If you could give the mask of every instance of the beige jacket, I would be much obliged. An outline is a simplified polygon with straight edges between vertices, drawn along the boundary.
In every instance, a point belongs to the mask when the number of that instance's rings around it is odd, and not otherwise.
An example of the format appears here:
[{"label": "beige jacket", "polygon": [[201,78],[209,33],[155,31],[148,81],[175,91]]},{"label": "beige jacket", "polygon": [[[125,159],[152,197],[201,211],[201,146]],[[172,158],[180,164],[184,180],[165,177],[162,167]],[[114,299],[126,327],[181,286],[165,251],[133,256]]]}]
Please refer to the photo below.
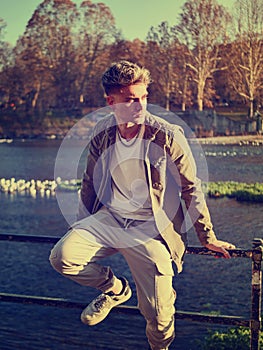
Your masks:
[{"label": "beige jacket", "polygon": [[[186,213],[189,215],[202,245],[213,242],[216,238],[213,229],[209,213],[201,187],[201,183],[196,174],[196,166],[189,146],[180,127],[170,124],[158,117],[147,113],[145,122],[143,136],[145,143],[145,166],[155,222],[161,235],[165,241],[179,272],[182,270],[182,260],[186,249],[187,241],[185,218]],[[86,170],[83,177],[81,192],[81,200],[89,214],[95,213],[99,208],[107,202],[111,193],[111,184],[109,170],[109,161],[116,138],[116,118],[111,114],[100,120],[94,128],[89,147]],[[84,215],[80,211],[80,219]]]}]

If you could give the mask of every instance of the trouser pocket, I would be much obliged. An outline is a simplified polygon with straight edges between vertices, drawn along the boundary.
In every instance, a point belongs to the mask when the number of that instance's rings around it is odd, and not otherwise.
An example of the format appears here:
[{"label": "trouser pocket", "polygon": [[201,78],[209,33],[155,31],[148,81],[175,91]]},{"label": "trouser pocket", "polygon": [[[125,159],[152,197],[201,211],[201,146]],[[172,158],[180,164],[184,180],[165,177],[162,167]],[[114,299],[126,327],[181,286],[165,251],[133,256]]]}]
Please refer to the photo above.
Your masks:
[{"label": "trouser pocket", "polygon": [[176,295],[172,285],[172,281],[174,274],[173,268],[171,263],[164,264],[163,262],[157,262],[156,265],[157,272],[155,278],[155,292],[156,308],[157,316],[161,316],[161,318],[168,319],[174,314],[175,310],[174,308],[175,296]]}]

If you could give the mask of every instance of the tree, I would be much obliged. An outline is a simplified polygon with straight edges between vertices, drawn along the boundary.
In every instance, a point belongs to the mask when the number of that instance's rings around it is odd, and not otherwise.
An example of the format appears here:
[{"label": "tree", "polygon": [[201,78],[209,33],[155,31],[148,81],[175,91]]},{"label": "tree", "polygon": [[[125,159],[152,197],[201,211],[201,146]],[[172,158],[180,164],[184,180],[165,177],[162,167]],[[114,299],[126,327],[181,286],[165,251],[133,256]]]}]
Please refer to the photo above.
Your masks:
[{"label": "tree", "polygon": [[155,88],[165,98],[164,105],[167,111],[170,109],[171,98],[177,89],[179,69],[178,60],[179,44],[171,26],[170,28],[168,22],[162,22],[159,26],[151,28],[147,35],[148,57],[148,63],[151,70]]},{"label": "tree", "polygon": [[102,62],[105,58],[105,52],[113,39],[117,36],[118,32],[115,27],[114,19],[108,7],[101,3],[94,4],[90,1],[83,1],[79,7],[70,0],[44,0],[37,8],[27,25],[26,29],[16,48],[17,62],[23,69],[26,75],[30,72],[25,93],[31,102],[31,108],[41,112],[45,109],[54,108],[70,112],[82,106],[84,101],[87,106],[95,100],[90,97],[93,91],[94,83],[97,79],[99,64],[98,59],[102,56],[100,69],[104,69]]},{"label": "tree", "polygon": [[[27,84],[25,94],[31,102],[31,107],[34,111],[37,107],[40,112],[44,108],[54,105],[54,98],[57,106],[68,108],[71,102],[71,83],[73,79],[74,71],[71,64],[74,62],[74,50],[71,33],[77,14],[76,9],[76,5],[69,0],[44,0],[37,8],[28,23],[24,34],[20,39],[16,47],[17,61],[29,78]],[[49,94],[44,94],[48,87]],[[49,90],[53,87],[53,91]]]},{"label": "tree", "polygon": [[8,74],[14,62],[14,60],[13,49],[9,43],[4,40],[6,24],[4,20],[0,17],[0,105],[5,105],[5,102],[8,102],[10,98],[10,83],[9,79]]},{"label": "tree", "polygon": [[5,31],[6,25],[5,21],[1,18],[0,19],[0,72],[6,67],[12,64],[13,61],[12,48],[10,44],[4,40]]},{"label": "tree", "polygon": [[[90,94],[94,89],[93,86],[94,78],[96,79],[95,75],[99,72],[93,69],[98,65],[98,61],[102,55],[105,59],[105,51],[109,51],[109,45],[119,38],[120,38],[120,34],[115,25],[115,20],[111,12],[109,7],[102,3],[92,3],[92,1],[83,1],[79,8],[78,19],[79,23],[77,28],[78,30],[76,35],[77,53],[76,61],[79,69],[76,88],[77,88],[80,101],[89,104]],[[100,62],[101,68],[102,68],[108,64],[108,60],[106,58],[106,62]]]},{"label": "tree", "polygon": [[230,63],[231,67],[229,71],[228,81],[230,85],[238,95],[242,97],[245,101],[249,103],[249,117],[254,117],[255,108],[258,107],[262,93],[263,85],[263,0],[240,0],[236,2],[235,10],[236,8],[235,19],[235,26],[236,40],[233,42],[228,51],[227,59]]},{"label": "tree", "polygon": [[144,66],[149,63],[148,62],[147,51],[147,46],[145,42],[140,40],[141,39],[135,39],[132,41],[125,40],[121,38],[119,38],[111,45],[110,46],[110,56],[113,61],[122,59],[127,60],[138,63],[143,66]]},{"label": "tree", "polygon": [[189,0],[184,4],[180,18],[180,23],[176,27],[176,32],[180,41],[185,44],[187,49],[186,58],[186,66],[190,72],[193,81],[196,85],[197,105],[199,111],[203,110],[204,99],[204,95],[208,80],[213,79],[213,74],[219,70],[227,69],[227,67],[220,67],[219,63],[221,59],[219,48],[219,44],[226,40],[227,30],[231,17],[224,7],[220,5],[214,0]]}]

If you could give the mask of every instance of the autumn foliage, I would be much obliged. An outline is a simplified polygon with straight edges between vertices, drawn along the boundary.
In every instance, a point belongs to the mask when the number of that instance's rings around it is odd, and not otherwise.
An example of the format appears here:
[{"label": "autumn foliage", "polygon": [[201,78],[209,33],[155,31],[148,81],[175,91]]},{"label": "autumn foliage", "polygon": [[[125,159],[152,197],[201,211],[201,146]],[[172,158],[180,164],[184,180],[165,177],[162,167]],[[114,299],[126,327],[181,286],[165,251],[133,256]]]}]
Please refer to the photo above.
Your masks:
[{"label": "autumn foliage", "polygon": [[248,109],[250,117],[262,106],[263,56],[262,38],[263,32],[263,0],[239,0],[234,10],[230,13],[215,0],[190,0],[185,2],[179,14],[174,13],[174,23],[162,22],[158,26],[150,28],[144,42],[138,39],[130,42],[123,37],[120,29],[116,27],[114,15],[109,7],[101,2],[84,1],[78,6],[71,0],[44,0],[38,6],[27,23],[24,33],[13,48],[4,39],[5,22],[0,19],[0,101],[1,115],[16,114],[21,118],[30,117],[34,119],[56,116],[68,116],[77,117],[88,111],[105,105],[100,79],[102,73],[111,62],[121,59],[129,59],[147,67],[151,71],[153,80],[150,89],[150,102],[174,110],[178,110],[214,108],[221,105],[242,106]]}]

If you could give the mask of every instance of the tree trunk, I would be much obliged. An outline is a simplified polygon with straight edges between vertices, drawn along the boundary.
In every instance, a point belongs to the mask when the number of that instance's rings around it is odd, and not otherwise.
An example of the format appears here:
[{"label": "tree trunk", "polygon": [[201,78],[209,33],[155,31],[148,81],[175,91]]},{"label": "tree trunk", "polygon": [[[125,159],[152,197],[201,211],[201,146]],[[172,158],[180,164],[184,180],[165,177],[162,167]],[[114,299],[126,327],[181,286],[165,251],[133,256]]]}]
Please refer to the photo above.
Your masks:
[{"label": "tree trunk", "polygon": [[186,110],[186,96],[188,84],[187,85],[188,81],[188,75],[186,72],[185,77],[183,84],[182,100],[182,104],[181,108],[183,112],[184,111]]},{"label": "tree trunk", "polygon": [[204,93],[205,83],[205,79],[200,79],[198,83],[197,90],[197,101],[198,111],[203,111],[203,105]]},{"label": "tree trunk", "polygon": [[35,91],[31,104],[33,111],[36,107],[37,103],[41,88],[41,84],[40,81],[37,81],[36,83],[36,87]]},{"label": "tree trunk", "polygon": [[166,102],[165,100],[165,108],[168,112],[170,109],[170,94],[171,93],[167,92],[165,98]]},{"label": "tree trunk", "polygon": [[197,103],[198,107],[198,111],[203,111],[203,100],[200,98],[198,98]]},{"label": "tree trunk", "polygon": [[250,99],[249,106],[250,104],[249,111],[249,117],[252,118],[253,118],[254,112],[254,108],[253,99]]}]

